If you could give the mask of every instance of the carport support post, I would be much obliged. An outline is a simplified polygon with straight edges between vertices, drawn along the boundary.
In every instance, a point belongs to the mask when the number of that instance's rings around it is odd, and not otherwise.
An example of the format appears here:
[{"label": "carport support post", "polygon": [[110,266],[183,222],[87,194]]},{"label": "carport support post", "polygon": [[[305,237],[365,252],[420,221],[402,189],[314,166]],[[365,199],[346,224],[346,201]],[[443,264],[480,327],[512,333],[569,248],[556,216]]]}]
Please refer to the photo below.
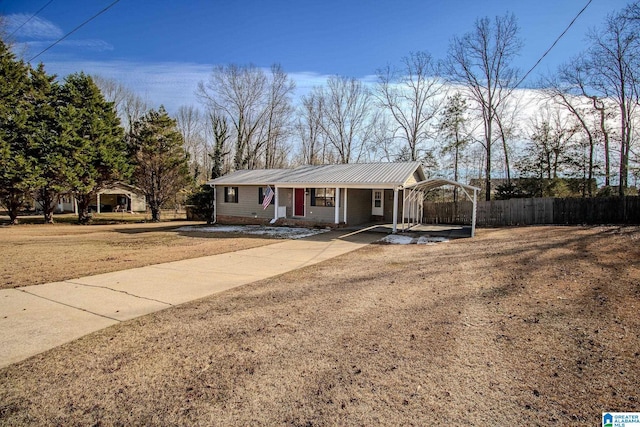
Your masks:
[{"label": "carport support post", "polygon": [[403,191],[403,201],[402,226],[402,230],[403,232],[406,230],[405,223],[406,214],[404,214],[408,211],[406,211],[407,193],[405,188]]},{"label": "carport support post", "polygon": [[475,233],[476,221],[477,198],[477,189],[474,188],[473,193],[473,203],[472,218],[472,222],[471,237],[474,237]]},{"label": "carport support post", "polygon": [[344,191],[344,213],[343,215],[344,223],[347,224],[347,188],[345,188]]},{"label": "carport support post", "polygon": [[397,233],[397,228],[398,208],[398,189],[396,186],[394,189],[394,195],[393,216],[393,234]]},{"label": "carport support post", "polygon": [[339,206],[340,194],[340,188],[336,187],[335,191],[334,214],[334,222],[335,224],[339,224],[340,214]]},{"label": "carport support post", "polygon": [[275,195],[274,196],[275,200],[274,213],[274,220],[273,222],[277,221],[278,217],[279,199],[279,189],[278,187],[274,185],[274,191]]},{"label": "carport support post", "polygon": [[99,214],[101,213],[100,206],[100,192],[98,192],[96,196],[97,206],[97,213]]}]

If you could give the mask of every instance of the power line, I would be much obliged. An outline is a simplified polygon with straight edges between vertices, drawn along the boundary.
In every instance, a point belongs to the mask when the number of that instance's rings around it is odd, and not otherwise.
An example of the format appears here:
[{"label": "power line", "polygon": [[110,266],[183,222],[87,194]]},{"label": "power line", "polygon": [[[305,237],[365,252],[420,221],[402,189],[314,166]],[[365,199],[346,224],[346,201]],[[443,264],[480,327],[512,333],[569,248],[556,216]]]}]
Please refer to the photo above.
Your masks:
[{"label": "power line", "polygon": [[53,43],[36,55],[30,58],[28,62],[32,61],[62,41],[82,27],[94,19],[108,10],[113,6],[121,0],[115,0],[109,5],[91,17],[86,20],[71,31]]},{"label": "power line", "polygon": [[19,26],[10,34],[9,34],[8,38],[10,38],[25,25],[29,22],[36,16],[51,3],[54,1],[52,0],[48,2],[32,15],[24,22]]},{"label": "power line", "polygon": [[565,29],[556,39],[553,43],[544,53],[537,61],[525,74],[518,82],[513,88],[512,90],[518,87],[528,76],[541,62],[547,55],[556,45],[560,40],[568,31],[573,25],[576,21],[592,2],[594,0],[589,0],[586,5],[582,8]]}]

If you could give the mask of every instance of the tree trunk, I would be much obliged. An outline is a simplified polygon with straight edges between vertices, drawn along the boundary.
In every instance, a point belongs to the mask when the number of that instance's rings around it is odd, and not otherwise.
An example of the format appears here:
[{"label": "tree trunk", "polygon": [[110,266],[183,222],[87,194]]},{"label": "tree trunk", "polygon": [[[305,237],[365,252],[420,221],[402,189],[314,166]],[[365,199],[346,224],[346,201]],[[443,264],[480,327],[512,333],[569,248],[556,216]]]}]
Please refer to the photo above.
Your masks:
[{"label": "tree trunk", "polygon": [[506,175],[507,183],[509,186],[511,184],[510,173],[510,167],[508,150],[506,138],[506,134],[505,133],[501,122],[498,122],[501,137],[505,160]]},{"label": "tree trunk", "polygon": [[491,201],[491,142],[492,144],[491,135],[492,130],[491,121],[490,117],[487,127],[487,132],[485,140],[486,140],[486,173],[485,182],[486,190],[485,201]]},{"label": "tree trunk", "polygon": [[630,133],[631,131],[627,114],[627,105],[623,98],[620,106],[621,118],[621,139],[620,154],[619,177],[619,181],[618,192],[621,197],[625,195],[625,191],[628,185],[628,158],[630,143]]},{"label": "tree trunk", "polygon": [[[454,165],[454,181],[458,182],[458,173],[459,151],[459,142],[457,139],[455,148]],[[454,186],[453,194],[454,204],[458,204],[457,203],[458,199],[458,186]]]},{"label": "tree trunk", "polygon": [[593,96],[592,99],[594,107],[600,114],[600,129],[603,135],[604,143],[605,167],[605,185],[606,187],[610,186],[610,146],[609,135],[608,131],[606,127],[606,113],[604,103],[599,106],[597,97]]},{"label": "tree trunk", "polygon": [[78,209],[78,224],[88,224],[91,220],[91,215],[89,212],[89,207],[91,196],[90,194],[81,194],[76,196],[77,203]]},{"label": "tree trunk", "polygon": [[53,224],[54,222],[53,216],[57,197],[56,193],[55,193],[48,188],[44,188],[39,190],[38,195],[38,200],[41,205],[43,210],[44,222],[47,224]]},{"label": "tree trunk", "polygon": [[589,136],[589,157],[588,176],[588,180],[587,184],[588,188],[588,193],[589,197],[593,197],[593,193],[591,183],[593,177],[594,161],[594,143],[593,138],[590,133]]},{"label": "tree trunk", "polygon": [[159,203],[157,201],[153,200],[154,201],[150,201],[151,216],[151,221],[154,222],[160,222],[160,218],[161,214]]},{"label": "tree trunk", "polygon": [[50,206],[43,210],[44,220],[45,224],[53,224],[54,222],[53,216],[54,212],[54,206]]},{"label": "tree trunk", "polygon": [[10,225],[16,225],[19,223],[18,216],[19,211],[23,204],[23,200],[21,196],[14,194],[9,194],[4,198],[3,203],[5,205],[10,221]]}]

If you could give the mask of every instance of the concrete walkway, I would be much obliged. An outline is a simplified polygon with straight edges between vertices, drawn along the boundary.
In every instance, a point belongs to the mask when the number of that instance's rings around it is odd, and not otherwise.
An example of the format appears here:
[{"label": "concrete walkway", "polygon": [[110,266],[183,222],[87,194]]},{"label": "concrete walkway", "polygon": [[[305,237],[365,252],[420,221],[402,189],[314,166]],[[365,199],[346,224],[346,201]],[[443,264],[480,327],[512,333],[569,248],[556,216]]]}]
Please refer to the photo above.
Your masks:
[{"label": "concrete walkway", "polygon": [[304,239],[283,241],[265,246],[223,254],[161,264],[64,281],[4,290],[0,290],[0,368],[6,366],[96,331],[127,320],[201,298],[236,287],[318,263],[360,248],[380,238],[377,233],[351,233],[332,231]]}]

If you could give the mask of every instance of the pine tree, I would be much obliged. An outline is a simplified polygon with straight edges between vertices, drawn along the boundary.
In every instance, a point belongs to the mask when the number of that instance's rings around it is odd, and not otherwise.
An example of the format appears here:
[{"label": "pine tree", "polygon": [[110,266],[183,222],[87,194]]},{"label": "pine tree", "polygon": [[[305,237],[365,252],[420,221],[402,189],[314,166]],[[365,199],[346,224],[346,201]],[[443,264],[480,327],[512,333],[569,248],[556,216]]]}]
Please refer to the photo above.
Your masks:
[{"label": "pine tree", "polygon": [[60,87],[55,81],[55,76],[47,75],[41,63],[37,68],[31,70],[30,75],[32,89],[29,101],[33,107],[33,113],[29,121],[29,137],[32,154],[38,161],[38,177],[35,188],[36,192],[36,199],[42,208],[45,223],[53,223],[53,212],[60,193],[66,190],[65,171],[68,161],[60,143],[60,127],[58,123],[59,93]]},{"label": "pine tree", "polygon": [[106,102],[102,94],[91,78],[83,73],[77,73],[67,77],[61,91],[60,123],[61,127],[61,135],[60,142],[62,150],[68,160],[65,170],[65,177],[68,187],[75,195],[78,206],[78,219],[80,223],[86,223],[90,220],[89,205],[92,198],[102,188],[115,181],[126,178],[130,170],[124,138],[124,131],[117,116],[113,103]]},{"label": "pine tree", "polygon": [[16,224],[19,210],[24,207],[37,178],[37,159],[31,156],[28,135],[29,119],[32,113],[32,108],[28,99],[31,91],[27,66],[21,61],[17,61],[6,45],[0,39],[0,201],[7,210],[12,224]]},{"label": "pine tree", "polygon": [[174,198],[177,193],[191,184],[191,178],[188,165],[188,156],[183,147],[183,138],[177,127],[176,121],[169,116],[162,106],[158,111],[152,110],[134,124],[130,142],[130,148],[134,167],[133,180],[143,191],[152,214],[152,221],[160,221],[160,209],[169,201]]},{"label": "pine tree", "polygon": [[[441,114],[441,119],[439,125],[439,130],[442,134],[446,142],[442,149],[443,154],[451,154],[453,158],[454,181],[459,181],[459,166],[462,150],[469,144],[469,137],[465,128],[465,116],[467,109],[466,101],[458,91],[452,96],[448,97],[446,107]],[[457,202],[457,194],[458,188],[454,187],[454,202]]]}]

